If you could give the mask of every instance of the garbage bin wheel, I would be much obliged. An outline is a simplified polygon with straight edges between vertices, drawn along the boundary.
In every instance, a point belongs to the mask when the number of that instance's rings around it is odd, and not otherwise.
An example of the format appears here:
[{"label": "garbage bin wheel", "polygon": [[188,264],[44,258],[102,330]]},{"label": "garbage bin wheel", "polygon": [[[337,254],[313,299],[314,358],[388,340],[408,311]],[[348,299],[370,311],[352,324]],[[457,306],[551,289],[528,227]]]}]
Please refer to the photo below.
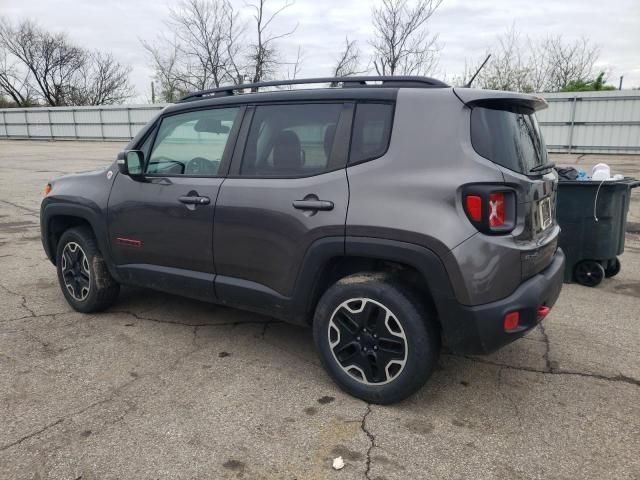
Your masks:
[{"label": "garbage bin wheel", "polygon": [[608,278],[616,276],[620,271],[621,269],[621,263],[619,259],[617,258],[613,258],[615,259],[609,261],[606,268],[605,269],[605,276]]},{"label": "garbage bin wheel", "polygon": [[574,269],[574,279],[580,284],[585,286],[594,287],[600,284],[605,277],[605,270],[599,262],[592,260],[584,260],[578,263],[577,263]]}]

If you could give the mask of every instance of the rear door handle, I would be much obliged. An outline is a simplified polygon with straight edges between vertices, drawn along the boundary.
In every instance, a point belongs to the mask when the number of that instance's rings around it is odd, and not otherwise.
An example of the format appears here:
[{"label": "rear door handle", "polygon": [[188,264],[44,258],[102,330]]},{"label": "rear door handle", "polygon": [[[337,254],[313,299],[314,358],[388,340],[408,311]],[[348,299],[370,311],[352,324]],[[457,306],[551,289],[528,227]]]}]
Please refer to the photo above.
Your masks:
[{"label": "rear door handle", "polygon": [[206,205],[210,203],[210,198],[205,196],[182,196],[177,199],[181,202],[181,203],[189,205]]},{"label": "rear door handle", "polygon": [[297,200],[293,202],[293,207],[297,209],[304,210],[312,210],[316,211],[321,210],[326,211],[334,209],[334,203],[330,201],[322,200]]}]

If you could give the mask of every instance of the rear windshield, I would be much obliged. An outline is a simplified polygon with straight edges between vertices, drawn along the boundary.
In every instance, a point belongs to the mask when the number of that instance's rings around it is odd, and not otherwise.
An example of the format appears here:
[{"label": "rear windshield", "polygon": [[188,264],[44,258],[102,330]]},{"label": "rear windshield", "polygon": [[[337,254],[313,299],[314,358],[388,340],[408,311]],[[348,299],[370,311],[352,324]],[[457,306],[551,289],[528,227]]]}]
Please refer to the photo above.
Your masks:
[{"label": "rear windshield", "polygon": [[477,153],[493,162],[520,173],[528,174],[531,168],[541,164],[547,163],[547,151],[534,113],[512,110],[496,109],[484,107],[473,107],[471,115],[471,138],[473,147]]}]

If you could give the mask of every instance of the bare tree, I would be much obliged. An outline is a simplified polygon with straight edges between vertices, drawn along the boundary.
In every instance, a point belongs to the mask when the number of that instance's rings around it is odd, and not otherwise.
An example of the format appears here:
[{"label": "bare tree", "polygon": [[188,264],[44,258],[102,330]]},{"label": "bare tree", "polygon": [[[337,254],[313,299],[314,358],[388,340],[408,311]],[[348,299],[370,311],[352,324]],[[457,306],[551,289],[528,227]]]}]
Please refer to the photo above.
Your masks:
[{"label": "bare tree", "polygon": [[175,9],[170,10],[169,17],[165,24],[174,34],[173,39],[162,36],[151,42],[141,39],[141,43],[150,56],[155,73],[155,79],[160,85],[160,98],[165,101],[172,102],[187,91],[218,87],[223,84],[240,82],[244,71],[243,59],[244,53],[241,39],[245,26],[228,0],[182,0]]},{"label": "bare tree", "polygon": [[504,34],[499,36],[495,47],[492,51],[492,57],[477,78],[481,87],[489,89],[513,91],[531,92],[533,88],[531,81],[531,70],[530,62],[523,51],[520,36],[514,25]]},{"label": "bare tree", "polygon": [[28,82],[28,74],[20,69],[15,62],[10,61],[6,52],[0,48],[0,94],[4,93],[10,98],[14,105],[22,107],[29,106],[35,103],[35,96],[33,90]]},{"label": "bare tree", "polygon": [[567,42],[560,36],[546,38],[542,43],[542,47],[548,54],[547,65],[548,71],[546,85],[544,85],[546,90],[555,91],[559,90],[571,82],[580,81],[585,81],[594,75],[594,64],[598,59],[600,52],[599,47],[591,44],[587,38],[582,38],[572,42]]},{"label": "bare tree", "polygon": [[[275,74],[283,64],[287,66],[286,76],[299,75],[302,56],[301,49],[294,63],[281,61],[276,44],[278,40],[291,35],[297,27],[283,33],[274,33],[274,24],[278,16],[294,2],[287,0],[275,10],[267,9],[267,0],[255,0],[244,5],[252,17],[252,22],[246,22],[240,12],[236,11],[229,0],[182,0],[176,9],[171,10],[166,25],[176,34],[172,40],[162,36],[153,41],[140,40],[152,61],[155,82],[160,85],[159,96],[162,100],[172,102],[180,95],[191,90],[201,90],[231,83],[236,84],[245,83],[245,78],[252,82],[258,82]],[[249,23],[253,26],[249,31]]]},{"label": "bare tree", "polygon": [[1,20],[0,25],[0,50],[3,58],[0,76],[0,88],[20,104],[37,101],[52,106],[86,104],[93,101],[99,104],[112,103],[128,97],[131,91],[128,80],[129,69],[119,64],[111,55],[91,52],[72,44],[65,34],[48,32],[29,21],[24,21],[14,26],[7,20]]},{"label": "bare tree", "polygon": [[246,31],[246,23],[241,20],[238,12],[235,11],[231,3],[227,2],[226,19],[225,40],[229,65],[228,66],[228,72],[230,76],[234,77],[236,85],[244,82],[245,72],[246,67],[244,64],[246,46],[243,43],[243,37]]},{"label": "bare tree", "polygon": [[356,75],[365,72],[361,68],[360,62],[361,60],[361,52],[357,45],[356,40],[350,40],[346,36],[343,50],[341,51],[336,63],[333,73],[333,77],[338,77]]},{"label": "bare tree", "polygon": [[397,74],[410,75],[429,74],[437,65],[439,49],[437,42],[437,35],[431,35],[427,28],[427,23],[440,5],[443,0],[418,0],[412,7],[407,0],[383,0],[381,6],[373,9],[374,38],[371,42],[374,51],[373,56],[373,64],[377,73],[381,75],[393,75]]},{"label": "bare tree", "polygon": [[162,46],[151,44],[141,40],[142,45],[149,54],[152,60],[152,66],[155,72],[154,79],[159,86],[159,93],[158,97],[160,101],[173,103],[186,92],[183,86],[178,69],[178,60],[179,50],[176,41],[165,41]]},{"label": "bare tree", "polygon": [[48,105],[57,106],[66,104],[65,96],[69,93],[73,80],[85,61],[85,54],[83,50],[70,44],[68,40],[64,34],[51,34],[42,30],[30,21],[25,21],[15,26],[4,20],[0,28],[0,43],[7,54],[15,58],[26,71],[29,84],[35,87]]},{"label": "bare tree", "polygon": [[528,92],[559,91],[570,83],[585,82],[594,76],[594,66],[599,54],[599,48],[584,38],[571,42],[565,41],[561,36],[547,37],[541,40],[534,40],[527,38],[523,40],[513,25],[508,31],[498,37],[495,43],[489,50],[492,54],[492,58],[478,77],[478,84],[483,88]]},{"label": "bare tree", "polygon": [[253,3],[249,3],[247,6],[253,10],[253,18],[255,22],[255,40],[250,46],[248,57],[249,61],[249,72],[252,82],[256,83],[267,78],[273,74],[277,68],[278,64],[278,52],[275,43],[278,40],[293,34],[297,28],[297,25],[292,29],[284,33],[277,34],[273,33],[271,28],[273,22],[281,12],[293,5],[293,1],[286,0],[284,4],[270,14],[267,13],[265,7],[267,0],[257,0]]},{"label": "bare tree", "polygon": [[[304,53],[302,47],[298,45],[295,61],[288,63],[286,77],[290,80],[294,80],[299,76],[304,58]],[[288,88],[290,91],[293,87],[289,84]]]},{"label": "bare tree", "polygon": [[95,51],[88,53],[88,60],[80,69],[80,79],[70,90],[68,97],[68,103],[76,105],[109,105],[121,103],[132,95],[129,83],[130,67],[119,64],[111,54]]},{"label": "bare tree", "polygon": [[227,1],[211,0],[183,0],[178,8],[171,10],[169,24],[179,41],[178,45],[181,55],[180,59],[183,72],[183,81],[192,88],[203,89],[219,86],[234,79],[229,77],[229,68],[231,63],[228,57],[229,46],[227,44],[229,37],[226,23],[230,20],[228,12],[230,5]]}]

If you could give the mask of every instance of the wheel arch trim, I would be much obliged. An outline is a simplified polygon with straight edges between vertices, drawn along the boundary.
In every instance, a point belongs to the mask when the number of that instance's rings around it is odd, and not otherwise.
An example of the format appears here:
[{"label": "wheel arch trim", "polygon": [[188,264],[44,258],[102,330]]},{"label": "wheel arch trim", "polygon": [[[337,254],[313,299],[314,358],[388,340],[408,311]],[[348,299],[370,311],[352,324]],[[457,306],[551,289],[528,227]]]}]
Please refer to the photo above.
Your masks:
[{"label": "wheel arch trim", "polygon": [[109,248],[107,230],[105,223],[100,217],[101,214],[96,213],[91,207],[85,205],[52,203],[42,204],[40,217],[41,235],[42,243],[46,254],[50,261],[55,265],[56,261],[56,253],[54,249],[52,232],[51,229],[52,221],[57,217],[74,217],[87,222],[93,231],[97,243],[101,253],[112,276],[116,279],[118,278],[114,268]]},{"label": "wheel arch trim", "polygon": [[317,292],[319,277],[330,261],[343,258],[356,257],[400,263],[413,268],[423,277],[427,288],[432,296],[438,313],[442,314],[448,310],[451,301],[457,301],[446,269],[440,257],[430,249],[416,244],[393,240],[369,237],[345,236],[347,237],[327,237],[316,241],[308,249],[298,273],[295,290],[293,296],[293,313],[309,318],[313,307],[313,299]]}]

